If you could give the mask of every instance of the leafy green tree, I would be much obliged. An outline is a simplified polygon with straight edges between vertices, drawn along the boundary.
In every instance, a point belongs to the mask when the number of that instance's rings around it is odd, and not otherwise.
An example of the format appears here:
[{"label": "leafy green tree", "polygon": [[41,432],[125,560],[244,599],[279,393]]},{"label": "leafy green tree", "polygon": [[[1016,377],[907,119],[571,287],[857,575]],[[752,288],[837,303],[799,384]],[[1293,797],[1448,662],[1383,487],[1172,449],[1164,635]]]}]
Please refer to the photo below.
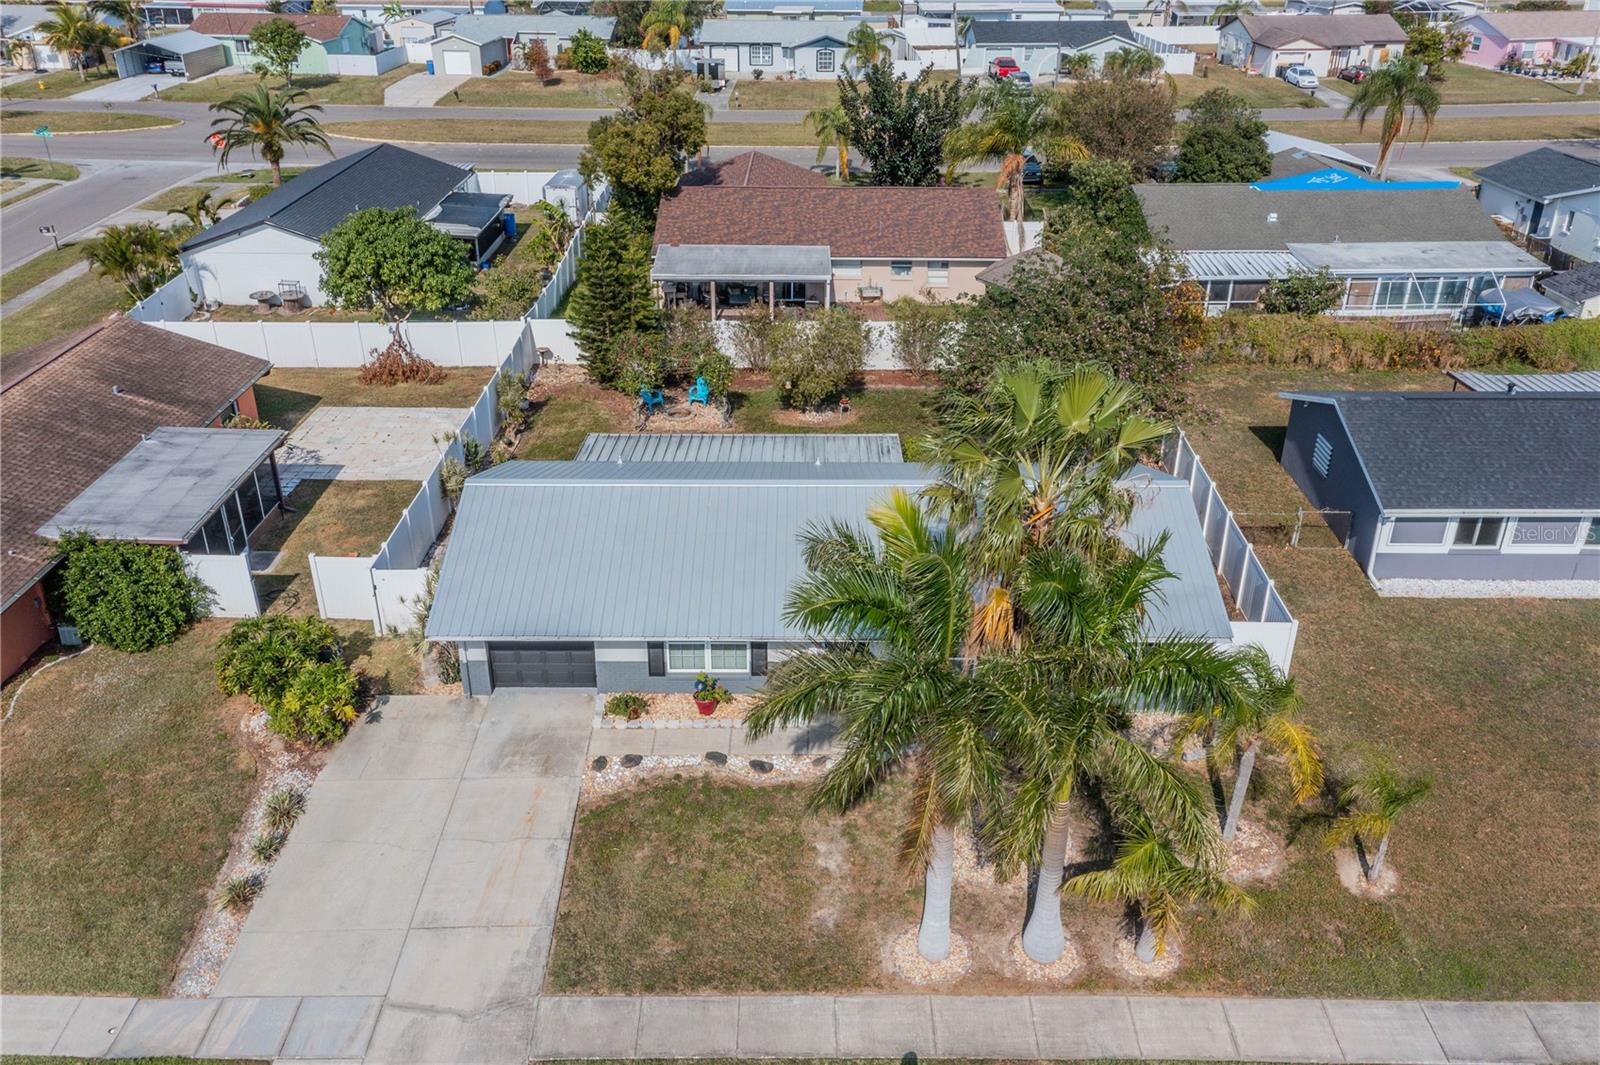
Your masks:
[{"label": "leafy green tree", "polygon": [[596,74],[604,72],[610,66],[610,59],[604,42],[587,30],[579,30],[571,37],[570,50],[570,57],[574,69],[581,73]]},{"label": "leafy green tree", "polygon": [[1055,163],[1088,158],[1087,150],[1070,132],[1062,94],[1052,89],[1023,90],[1007,79],[980,88],[969,98],[975,106],[975,117],[952,130],[945,138],[944,151],[950,173],[963,164],[974,162],[999,162],[998,187],[1005,191],[1017,233],[1018,247],[1024,246],[1024,152],[1032,147]]},{"label": "leafy green tree", "polygon": [[100,274],[117,282],[133,303],[149,296],[179,272],[178,241],[172,232],[148,222],[109,226],[96,238],[83,245],[83,255]]},{"label": "leafy green tree", "polygon": [[332,156],[333,152],[316,116],[322,111],[320,105],[299,103],[306,95],[304,90],[271,91],[262,83],[211,105],[210,110],[225,116],[213,120],[213,136],[220,136],[219,168],[225,167],[233,149],[247,148],[268,163],[272,171],[274,188],[282,185],[281,164],[288,146],[319,147]]},{"label": "leafy green tree", "polygon": [[687,72],[674,68],[646,72],[629,64],[622,73],[629,98],[616,114],[602,117],[589,125],[588,144],[580,154],[580,171],[590,182],[603,175],[611,182],[614,192],[611,213],[627,215],[645,229],[653,224],[661,196],[677,184],[690,157],[701,150],[707,142],[705,107],[694,97],[687,84]]},{"label": "leafy green tree", "polygon": [[808,573],[789,593],[786,616],[825,642],[820,649],[793,654],[775,669],[747,718],[747,728],[756,738],[785,725],[836,718],[842,727],[838,740],[844,751],[830,763],[813,796],[814,807],[847,811],[869,796],[898,769],[908,769],[913,779],[912,815],[901,856],[925,875],[924,909],[918,935],[918,951],[929,960],[944,960],[950,950],[950,907],[955,831],[968,823],[977,800],[995,791],[1003,765],[966,691],[971,681],[957,666],[970,623],[973,579],[964,545],[926,515],[915,500],[899,489],[868,512],[875,540],[841,522],[803,534]]},{"label": "leafy green tree", "polygon": [[653,325],[657,314],[650,281],[650,238],[623,219],[615,218],[591,224],[586,228],[577,281],[569,301],[568,318],[573,323],[575,339],[591,376],[600,384],[611,384],[618,376],[614,347],[626,335]]},{"label": "leafy green tree", "polygon": [[885,306],[890,321],[894,322],[893,343],[896,362],[906,371],[920,378],[945,366],[958,315],[958,308],[954,303],[940,302],[932,292],[925,292],[920,296],[905,296],[888,302]]},{"label": "leafy green tree", "polygon": [[818,139],[817,163],[822,163],[830,146],[836,150],[838,161],[837,174],[841,182],[849,183],[850,128],[848,119],[842,107],[836,104],[830,106],[813,109],[804,116],[804,124]]},{"label": "leafy green tree", "polygon": [[322,268],[321,288],[331,301],[344,307],[376,309],[393,321],[417,312],[437,312],[470,299],[474,272],[460,242],[420,220],[412,208],[369,208],[354,212],[320,239],[321,249],[314,255]]},{"label": "leafy green tree", "polygon": [[861,83],[847,73],[839,76],[840,105],[845,115],[852,143],[871,167],[870,184],[893,186],[923,186],[940,184],[944,169],[943,144],[948,135],[964,120],[966,110],[963,89],[959,81],[934,81],[929,70],[922,71],[917,78],[908,82],[904,75],[895,75],[891,61],[884,59],[866,68]]},{"label": "leafy green tree", "polygon": [[1125,162],[1137,178],[1144,179],[1172,142],[1175,127],[1176,89],[1168,79],[1144,80],[1128,78],[1104,78],[1077,82],[1066,98],[1069,130],[1093,157]]},{"label": "leafy green tree", "polygon": [[1470,35],[1453,24],[1436,24],[1421,22],[1410,28],[1404,51],[1405,55],[1416,59],[1426,68],[1429,79],[1438,83],[1445,80],[1444,64],[1461,60],[1470,43]]},{"label": "leafy green tree", "polygon": [[55,51],[69,55],[73,69],[77,70],[82,81],[86,81],[87,56],[115,43],[116,37],[111,28],[100,22],[85,7],[63,3],[51,3],[48,8],[50,15],[34,27],[43,43]]},{"label": "leafy green tree", "polygon": [[1344,117],[1356,116],[1360,130],[1373,114],[1381,109],[1380,148],[1375,170],[1377,178],[1383,178],[1393,146],[1420,119],[1423,124],[1421,142],[1425,144],[1431,135],[1436,116],[1442,101],[1438,88],[1430,82],[1419,61],[1410,55],[1404,55],[1400,59],[1372,72],[1358,84]]},{"label": "leafy green tree", "polygon": [[1325,845],[1331,847],[1355,843],[1364,849],[1376,846],[1364,866],[1365,879],[1370,883],[1377,883],[1382,876],[1391,835],[1398,820],[1409,810],[1425,801],[1431,793],[1433,784],[1429,777],[1402,777],[1390,764],[1379,762],[1369,768],[1343,789],[1339,797],[1342,811],[1324,838]]},{"label": "leafy green tree", "polygon": [[1190,104],[1186,129],[1181,143],[1174,180],[1180,182],[1252,182],[1264,177],[1271,171],[1271,158],[1264,139],[1267,129],[1258,111],[1247,100],[1219,87],[1208,91]]},{"label": "leafy green tree", "polygon": [[1149,234],[1145,217],[1132,188],[1132,174],[1125,163],[1107,160],[1086,160],[1067,163],[1059,169],[1064,191],[1058,206],[1051,211],[1046,223],[1046,232],[1052,234],[1051,243],[1055,243],[1054,234],[1069,226],[1087,223],[1101,227],[1116,234],[1131,246],[1141,246],[1149,242]]},{"label": "leafy green tree", "polygon": [[793,335],[794,341],[775,352],[770,371],[785,405],[797,409],[812,410],[837,397],[865,368],[866,338],[865,324],[847,308],[836,306],[807,315]]},{"label": "leafy green tree", "polygon": [[250,32],[254,69],[260,74],[276,74],[283,78],[286,86],[292,86],[293,68],[310,42],[306,33],[288,19],[279,17],[258,24]]},{"label": "leafy green tree", "polygon": [[1332,276],[1326,268],[1315,271],[1296,271],[1283,278],[1275,279],[1268,284],[1261,297],[1261,308],[1269,313],[1292,314],[1311,317],[1325,313],[1340,305],[1344,291],[1343,279]]},{"label": "leafy green tree", "polygon": [[81,532],[65,534],[59,542],[65,559],[61,569],[62,594],[66,617],[87,641],[125,652],[141,652],[172,642],[190,623],[207,613],[212,594],[205,584],[187,570],[183,557],[175,548],[124,541],[100,540]]}]

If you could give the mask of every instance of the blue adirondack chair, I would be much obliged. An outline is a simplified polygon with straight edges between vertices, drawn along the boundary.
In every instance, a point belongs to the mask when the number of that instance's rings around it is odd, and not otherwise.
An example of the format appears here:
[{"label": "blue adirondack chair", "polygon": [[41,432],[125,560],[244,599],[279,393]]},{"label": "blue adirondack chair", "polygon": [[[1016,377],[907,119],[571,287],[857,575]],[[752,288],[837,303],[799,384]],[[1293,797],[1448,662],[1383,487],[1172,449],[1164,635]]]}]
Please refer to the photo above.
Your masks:
[{"label": "blue adirondack chair", "polygon": [[644,408],[647,413],[658,408],[664,408],[665,398],[662,389],[641,389],[639,394],[640,406]]},{"label": "blue adirondack chair", "polygon": [[697,377],[696,382],[687,390],[687,401],[690,406],[698,402],[702,405],[708,405],[709,397],[709,389],[704,377]]}]

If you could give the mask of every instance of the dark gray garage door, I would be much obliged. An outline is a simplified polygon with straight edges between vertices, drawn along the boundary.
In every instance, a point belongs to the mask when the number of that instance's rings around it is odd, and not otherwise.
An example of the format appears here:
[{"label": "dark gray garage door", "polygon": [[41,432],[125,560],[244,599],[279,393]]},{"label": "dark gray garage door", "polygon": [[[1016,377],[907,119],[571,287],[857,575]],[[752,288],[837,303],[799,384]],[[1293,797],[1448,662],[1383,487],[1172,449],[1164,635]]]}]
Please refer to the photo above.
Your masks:
[{"label": "dark gray garage door", "polygon": [[594,687],[596,683],[595,656],[593,644],[543,642],[539,643],[490,644],[488,651],[492,687]]}]

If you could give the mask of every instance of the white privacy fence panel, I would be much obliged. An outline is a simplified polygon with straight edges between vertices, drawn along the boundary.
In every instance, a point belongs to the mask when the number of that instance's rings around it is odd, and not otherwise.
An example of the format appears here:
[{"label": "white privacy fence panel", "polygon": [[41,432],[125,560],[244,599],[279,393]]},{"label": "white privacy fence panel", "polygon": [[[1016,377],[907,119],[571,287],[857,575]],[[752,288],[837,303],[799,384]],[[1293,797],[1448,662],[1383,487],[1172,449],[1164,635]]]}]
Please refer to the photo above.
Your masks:
[{"label": "white privacy fence panel", "polygon": [[376,76],[387,72],[405,64],[408,60],[407,49],[399,47],[392,47],[374,55],[356,54],[329,54],[327,58],[330,72],[337,75],[354,76]]},{"label": "white privacy fence panel", "polygon": [[143,322],[157,324],[166,321],[180,321],[193,312],[195,305],[194,294],[185,274],[180,273],[151,295],[138,303],[126,313],[127,317]]},{"label": "white privacy fence panel", "polygon": [[586,226],[580,226],[574,233],[551,277],[532,306],[524,317],[541,319],[551,318],[576,280],[584,241]]},{"label": "white privacy fence panel", "polygon": [[[898,325],[891,321],[868,321],[864,323],[867,335],[864,368],[868,370],[888,370],[901,368],[895,353],[895,333]],[[747,368],[747,361],[740,352],[737,341],[738,324],[723,318],[714,323],[714,329],[720,350],[741,368]]]},{"label": "white privacy fence panel", "polygon": [[325,618],[373,620],[375,613],[373,589],[371,577],[372,556],[343,557],[333,556],[321,556],[314,554],[307,555],[319,614]]},{"label": "white privacy fence panel", "polygon": [[511,196],[514,203],[522,205],[531,205],[545,198],[545,187],[555,175],[556,171],[475,171],[480,192]]},{"label": "white privacy fence panel", "polygon": [[[372,351],[385,349],[391,340],[390,325],[378,322],[274,322],[167,321],[148,323],[170,331],[251,354],[283,367],[357,368],[369,359]],[[401,327],[416,353],[444,366],[497,366],[508,348],[524,331],[523,321],[474,321],[470,322],[410,322]]]},{"label": "white privacy fence panel", "polygon": [[182,557],[190,573],[205,583],[210,592],[209,608],[212,616],[231,618],[255,617],[261,613],[255,585],[250,572],[247,555],[205,555],[184,553]]},{"label": "white privacy fence panel", "polygon": [[1171,473],[1188,481],[1193,502],[1204,532],[1208,551],[1220,577],[1226,582],[1245,621],[1233,623],[1234,645],[1260,644],[1280,671],[1289,672],[1298,625],[1272,580],[1184,433],[1180,429],[1165,439],[1162,458]]}]

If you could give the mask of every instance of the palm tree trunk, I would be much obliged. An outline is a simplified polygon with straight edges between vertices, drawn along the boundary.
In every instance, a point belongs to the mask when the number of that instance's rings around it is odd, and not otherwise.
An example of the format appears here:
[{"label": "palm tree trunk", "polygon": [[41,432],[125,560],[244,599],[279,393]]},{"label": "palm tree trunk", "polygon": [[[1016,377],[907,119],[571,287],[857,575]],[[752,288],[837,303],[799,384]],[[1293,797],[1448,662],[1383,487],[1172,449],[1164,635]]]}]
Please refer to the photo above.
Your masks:
[{"label": "palm tree trunk", "polygon": [[281,187],[282,180],[281,175],[281,166],[280,161],[271,159],[270,164],[272,172],[272,183],[274,188]]},{"label": "palm tree trunk", "polygon": [[1222,838],[1225,843],[1232,841],[1237,831],[1239,821],[1259,747],[1259,740],[1255,740],[1248,745],[1239,760],[1235,782],[1222,834]]},{"label": "palm tree trunk", "polygon": [[1017,232],[1019,253],[1025,249],[1024,203],[1022,173],[1020,163],[1011,179],[1010,201]]},{"label": "palm tree trunk", "polygon": [[838,156],[838,170],[840,181],[846,184],[849,180],[849,141],[840,141],[836,148]]},{"label": "palm tree trunk", "polygon": [[950,825],[940,825],[934,827],[931,846],[932,851],[925,875],[924,907],[918,934],[918,950],[923,957],[931,961],[942,961],[949,955],[951,934],[950,909],[953,875],[954,830]]},{"label": "palm tree trunk", "polygon": [[1390,839],[1386,833],[1379,843],[1377,851],[1368,871],[1367,879],[1369,883],[1377,883],[1381,876]]},{"label": "palm tree trunk", "polygon": [[1135,949],[1136,958],[1140,961],[1149,964],[1156,962],[1156,938],[1153,927],[1141,909],[1136,919],[1136,925],[1137,935]]},{"label": "palm tree trunk", "polygon": [[1385,176],[1389,156],[1403,129],[1404,123],[1403,112],[1397,112],[1391,120],[1390,110],[1385,111],[1381,136],[1380,154],[1376,166],[1376,177],[1380,180]]},{"label": "palm tree trunk", "polygon": [[1062,883],[1066,852],[1070,842],[1070,830],[1067,804],[1063,802],[1057,805],[1044,836],[1032,910],[1022,937],[1022,945],[1029,958],[1041,963],[1050,963],[1059,959],[1065,950],[1065,937],[1061,920],[1059,890]]}]

